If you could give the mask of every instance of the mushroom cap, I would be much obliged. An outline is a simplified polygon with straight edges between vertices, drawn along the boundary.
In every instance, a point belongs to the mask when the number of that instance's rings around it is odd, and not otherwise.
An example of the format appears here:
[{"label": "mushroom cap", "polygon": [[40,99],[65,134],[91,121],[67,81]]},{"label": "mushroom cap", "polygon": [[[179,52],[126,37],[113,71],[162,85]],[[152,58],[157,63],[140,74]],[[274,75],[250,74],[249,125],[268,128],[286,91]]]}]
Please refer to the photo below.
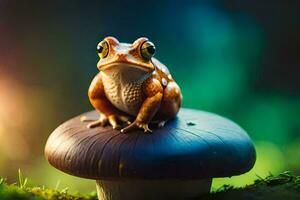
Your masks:
[{"label": "mushroom cap", "polygon": [[95,111],[88,112],[69,120],[58,127],[49,137],[45,149],[45,155],[50,164],[64,172],[73,175],[85,178],[106,180],[119,179],[196,179],[218,177],[226,177],[241,174],[248,171],[253,167],[256,157],[254,146],[251,140],[244,130],[231,121],[218,115],[207,112],[182,108],[175,119],[168,121],[163,128],[153,128],[153,134],[146,134],[142,131],[138,130],[124,134],[117,130],[113,130],[110,126],[89,129],[86,127],[87,123],[80,121],[80,116],[86,116],[89,118],[97,119],[99,114]]}]

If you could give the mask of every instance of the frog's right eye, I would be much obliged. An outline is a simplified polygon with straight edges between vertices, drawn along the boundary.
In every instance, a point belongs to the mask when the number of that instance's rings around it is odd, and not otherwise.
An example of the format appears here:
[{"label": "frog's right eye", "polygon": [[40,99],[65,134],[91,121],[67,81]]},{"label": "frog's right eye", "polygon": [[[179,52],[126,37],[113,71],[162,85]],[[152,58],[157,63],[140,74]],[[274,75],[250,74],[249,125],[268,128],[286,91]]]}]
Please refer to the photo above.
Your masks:
[{"label": "frog's right eye", "polygon": [[109,47],[107,42],[106,41],[102,41],[98,44],[97,49],[97,51],[100,58],[100,59],[104,58],[108,55]]}]

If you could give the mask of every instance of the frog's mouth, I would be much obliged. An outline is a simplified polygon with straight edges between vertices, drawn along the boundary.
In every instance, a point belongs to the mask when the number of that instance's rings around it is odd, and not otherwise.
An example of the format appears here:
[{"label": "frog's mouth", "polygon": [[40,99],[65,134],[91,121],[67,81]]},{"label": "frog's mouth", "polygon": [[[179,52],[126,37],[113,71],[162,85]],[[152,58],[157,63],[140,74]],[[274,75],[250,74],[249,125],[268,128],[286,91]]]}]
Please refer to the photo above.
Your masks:
[{"label": "frog's mouth", "polygon": [[125,83],[130,83],[134,81],[143,80],[144,80],[151,75],[152,70],[136,65],[125,63],[115,63],[107,66],[103,66],[105,67],[99,70],[108,77],[112,78],[114,81],[119,80],[120,80]]},{"label": "frog's mouth", "polygon": [[140,71],[147,72],[145,73],[152,72],[154,69],[154,67],[152,63],[150,64],[139,64],[127,62],[115,62],[113,63],[109,63],[98,67],[100,71],[115,70],[123,70],[128,69],[135,70],[133,69]]}]

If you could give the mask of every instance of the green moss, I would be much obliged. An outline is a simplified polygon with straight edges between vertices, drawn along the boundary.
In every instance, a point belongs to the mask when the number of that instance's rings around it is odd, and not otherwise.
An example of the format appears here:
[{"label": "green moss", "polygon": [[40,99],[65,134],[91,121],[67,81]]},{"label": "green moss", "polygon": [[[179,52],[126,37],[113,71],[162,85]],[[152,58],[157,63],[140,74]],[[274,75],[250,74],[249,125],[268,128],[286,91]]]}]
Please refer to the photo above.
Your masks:
[{"label": "green moss", "polygon": [[18,186],[14,184],[10,185],[6,183],[5,183],[2,178],[2,181],[0,185],[0,200],[97,200],[97,196],[96,192],[91,192],[93,193],[83,195],[78,193],[79,194],[69,194],[67,189],[64,189],[60,191],[53,189],[48,189],[41,187],[30,187]]},{"label": "green moss", "polygon": [[250,185],[240,188],[235,188],[229,185],[225,185],[217,190],[217,191],[208,195],[200,199],[211,200],[230,200],[234,199],[236,200],[240,199],[255,200],[273,200],[277,199],[292,200],[296,200],[300,199],[300,176],[294,176],[289,172],[285,172],[276,176],[270,175],[266,178],[262,178],[258,177],[254,184]]},{"label": "green moss", "polygon": [[[258,178],[254,184],[246,186],[242,188],[235,188],[226,184],[215,192],[204,196],[200,200],[206,199],[205,200],[230,200],[234,199],[236,200],[240,199],[255,200],[262,199],[267,200],[282,199],[287,200],[300,199],[300,176],[295,176],[287,172],[285,172],[277,176],[271,175],[265,178]],[[76,194],[70,194],[66,188],[60,191],[53,189],[48,189],[40,187],[26,187],[26,179],[23,179],[21,176],[19,185],[13,184],[9,185],[2,179],[0,179],[0,200],[97,200],[97,196],[96,192],[91,192],[93,193],[83,195],[78,193]]]}]

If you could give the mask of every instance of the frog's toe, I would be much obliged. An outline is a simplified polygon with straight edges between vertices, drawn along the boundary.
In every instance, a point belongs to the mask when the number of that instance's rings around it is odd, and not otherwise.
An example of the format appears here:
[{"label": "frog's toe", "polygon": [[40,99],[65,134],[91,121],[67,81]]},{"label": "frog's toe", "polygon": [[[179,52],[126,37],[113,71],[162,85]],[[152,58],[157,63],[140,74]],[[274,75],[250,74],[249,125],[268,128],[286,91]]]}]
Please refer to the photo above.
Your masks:
[{"label": "frog's toe", "polygon": [[116,127],[117,125],[117,117],[114,115],[110,115],[109,117],[108,115],[108,120],[112,127]]},{"label": "frog's toe", "polygon": [[90,121],[89,117],[88,119],[87,116],[81,116],[80,119],[81,122],[85,122]]},{"label": "frog's toe", "polygon": [[120,130],[121,128],[121,126],[117,124],[116,125],[112,125],[112,128],[115,130]]},{"label": "frog's toe", "polygon": [[121,120],[119,121],[124,122],[128,124],[131,124],[130,117],[125,115],[118,115],[118,120]]},{"label": "frog's toe", "polygon": [[148,124],[144,123],[140,123],[135,121],[126,127],[122,129],[121,130],[122,133],[124,133],[134,130],[139,129],[143,129],[145,133],[151,133],[152,131],[148,126]]},{"label": "frog's toe", "polygon": [[88,117],[84,115],[85,116],[81,116],[80,119],[81,122],[90,122],[97,121],[97,119],[88,118]]},{"label": "frog's toe", "polygon": [[138,126],[143,129],[145,133],[151,133],[152,131],[148,126],[148,124],[142,124]]},{"label": "frog's toe", "polygon": [[126,133],[133,130],[138,128],[137,124],[134,122],[132,123],[126,127],[122,129],[121,128],[121,133]]},{"label": "frog's toe", "polygon": [[103,120],[99,119],[99,120],[94,121],[88,124],[87,127],[90,128],[94,128],[98,126],[103,126],[107,125],[107,120]]},{"label": "frog's toe", "polygon": [[94,121],[88,124],[87,127],[88,128],[93,128],[101,125],[101,121],[99,120],[95,120],[97,121]]}]

